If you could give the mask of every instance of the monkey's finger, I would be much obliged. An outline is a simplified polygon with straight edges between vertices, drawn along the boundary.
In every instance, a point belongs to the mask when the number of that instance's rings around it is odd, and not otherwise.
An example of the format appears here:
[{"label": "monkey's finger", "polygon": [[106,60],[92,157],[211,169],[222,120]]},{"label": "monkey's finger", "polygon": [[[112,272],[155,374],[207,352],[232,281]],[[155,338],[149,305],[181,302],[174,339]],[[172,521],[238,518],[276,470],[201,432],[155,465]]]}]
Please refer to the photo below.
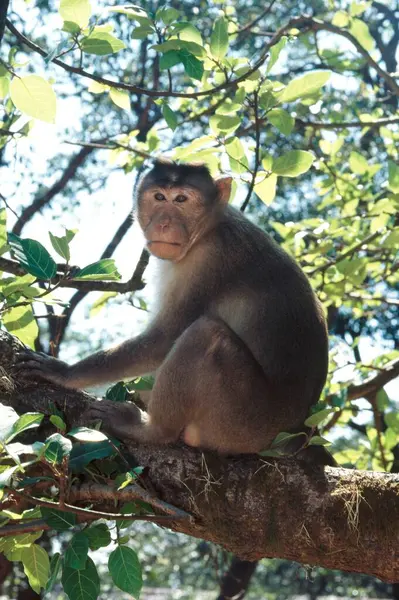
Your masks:
[{"label": "monkey's finger", "polygon": [[46,358],[48,361],[49,356],[42,354],[44,353],[36,353],[32,351],[24,351],[26,350],[19,352],[16,354],[15,360],[17,364],[28,361],[35,361],[39,363],[43,363],[46,362]]},{"label": "monkey's finger", "polygon": [[13,365],[12,370],[17,372],[23,371],[27,371],[31,372],[32,369],[36,369],[38,370],[45,369],[45,365],[41,363],[42,362],[34,360],[26,360],[22,361],[22,360],[17,363]]}]

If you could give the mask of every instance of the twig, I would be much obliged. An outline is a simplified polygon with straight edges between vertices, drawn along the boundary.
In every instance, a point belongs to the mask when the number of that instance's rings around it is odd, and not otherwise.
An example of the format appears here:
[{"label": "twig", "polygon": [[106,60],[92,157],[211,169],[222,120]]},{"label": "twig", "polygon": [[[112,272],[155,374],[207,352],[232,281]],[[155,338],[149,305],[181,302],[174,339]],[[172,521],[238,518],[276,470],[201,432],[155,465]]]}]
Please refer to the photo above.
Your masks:
[{"label": "twig", "polygon": [[[277,32],[270,42],[263,50],[260,57],[248,71],[235,79],[206,90],[190,93],[176,92],[142,88],[136,85],[129,84],[123,81],[115,81],[101,77],[86,71],[83,68],[71,66],[55,57],[52,62],[66,71],[77,74],[102,84],[115,88],[126,90],[132,93],[139,94],[155,98],[165,97],[196,98],[206,96],[210,96],[229,87],[232,87],[245,80],[261,66],[267,58],[268,54],[268,48],[276,43],[292,25],[288,24]],[[22,42],[32,50],[44,57],[48,57],[48,52],[27,38],[15,28],[13,24],[7,18],[6,23],[7,28]]]},{"label": "twig", "polygon": [[159,510],[170,516],[176,516],[180,518],[190,518],[190,514],[185,511],[161,500],[151,494],[146,490],[136,484],[132,484],[122,490],[115,490],[115,488],[110,486],[88,483],[90,484],[84,484],[79,487],[72,487],[70,497],[75,502],[93,502],[101,500],[109,500],[123,502],[127,502],[136,499],[147,503]]},{"label": "twig", "polygon": [[276,0],[271,0],[270,4],[267,6],[261,14],[246,25],[242,27],[236,32],[234,33],[241,34],[251,29],[267,15],[271,10]]},{"label": "twig", "polygon": [[8,493],[12,494],[25,500],[30,504],[36,506],[40,506],[51,509],[57,510],[61,510],[64,512],[73,513],[77,516],[99,519],[117,520],[122,520],[126,519],[131,520],[138,520],[156,522],[161,522],[165,521],[191,519],[192,517],[187,513],[176,515],[145,515],[114,513],[110,513],[102,511],[97,511],[76,506],[66,503],[61,507],[58,503],[34,497],[19,491],[12,488],[7,488]]},{"label": "twig", "polygon": [[[143,289],[144,285],[141,279],[135,278],[133,273],[132,278],[125,282],[105,281],[80,281],[77,279],[64,279],[65,275],[58,274],[48,282],[52,285],[58,284],[60,287],[77,289],[85,292],[86,293],[92,291],[113,291],[121,293],[126,293],[136,291]],[[6,259],[0,256],[0,270],[19,276],[27,275],[27,271],[20,266],[19,263],[11,259]]]},{"label": "twig", "polygon": [[305,121],[300,118],[296,118],[296,127],[309,127],[315,129],[319,129],[332,130],[341,129],[360,128],[371,127],[378,128],[383,126],[387,126],[399,123],[399,116],[394,118],[390,118],[378,119],[374,121],[358,121],[336,122],[328,122],[330,123],[319,122]]},{"label": "twig", "polygon": [[255,128],[255,162],[252,177],[246,197],[240,208],[241,211],[244,212],[250,200],[255,184],[260,164],[260,128],[261,130],[260,122],[258,106],[258,94],[257,90],[254,94],[254,106]]},{"label": "twig", "polygon": [[78,169],[83,163],[89,154],[93,151],[93,147],[84,147],[75,155],[71,158],[67,166],[58,181],[43,194],[36,197],[30,205],[24,208],[19,218],[12,229],[13,233],[20,235],[23,228],[32,217],[43,208],[50,203],[54,196],[62,191],[70,180],[74,177]]}]

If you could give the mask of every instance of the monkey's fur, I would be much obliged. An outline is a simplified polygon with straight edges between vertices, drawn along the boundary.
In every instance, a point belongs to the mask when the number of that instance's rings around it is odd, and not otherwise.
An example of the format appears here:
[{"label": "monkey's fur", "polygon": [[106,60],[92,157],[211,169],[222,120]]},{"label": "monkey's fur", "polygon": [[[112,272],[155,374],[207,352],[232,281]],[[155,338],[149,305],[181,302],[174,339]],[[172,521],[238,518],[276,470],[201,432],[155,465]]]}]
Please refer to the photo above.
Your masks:
[{"label": "monkey's fur", "polygon": [[137,193],[137,214],[150,251],[164,262],[158,312],[144,333],[110,350],[99,352],[71,366],[56,359],[32,353],[22,356],[20,368],[31,376],[37,376],[68,387],[79,388],[156,372],[155,384],[149,399],[146,414],[133,405],[99,401],[91,411],[90,418],[102,419],[104,428],[115,436],[143,442],[170,443],[182,438],[187,444],[230,454],[255,453],[267,448],[280,431],[301,431],[311,405],[317,402],[326,378],[328,361],[328,347],[325,321],[319,304],[304,274],[295,262],[267,235],[228,204],[231,182],[229,178],[214,181],[205,166],[158,162],[142,180]]}]

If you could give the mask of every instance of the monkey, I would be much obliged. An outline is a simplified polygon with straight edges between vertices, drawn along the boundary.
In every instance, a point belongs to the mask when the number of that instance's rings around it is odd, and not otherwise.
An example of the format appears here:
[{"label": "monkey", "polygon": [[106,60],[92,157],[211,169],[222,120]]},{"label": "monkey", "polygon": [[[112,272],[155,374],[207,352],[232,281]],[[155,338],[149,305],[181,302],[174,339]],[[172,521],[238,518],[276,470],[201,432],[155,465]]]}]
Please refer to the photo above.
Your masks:
[{"label": "monkey", "polygon": [[104,400],[96,401],[87,413],[90,420],[101,420],[104,430],[115,437],[140,443],[168,444],[183,441],[190,446],[229,455],[257,453],[268,448],[279,432],[302,432],[310,407],[318,401],[327,376],[328,360],[328,342],[326,324],[321,306],[307,278],[295,260],[268,235],[229,203],[232,179],[228,177],[213,179],[206,165],[186,164],[157,160],[139,183],[135,203],[137,218],[150,253],[158,259],[161,269],[157,311],[143,333],[108,350],[98,352],[70,366],[63,361],[29,351],[22,354],[18,369],[30,377],[42,379],[70,388],[82,388],[154,373],[155,382],[147,403],[147,413],[142,411],[133,403],[116,403]]}]

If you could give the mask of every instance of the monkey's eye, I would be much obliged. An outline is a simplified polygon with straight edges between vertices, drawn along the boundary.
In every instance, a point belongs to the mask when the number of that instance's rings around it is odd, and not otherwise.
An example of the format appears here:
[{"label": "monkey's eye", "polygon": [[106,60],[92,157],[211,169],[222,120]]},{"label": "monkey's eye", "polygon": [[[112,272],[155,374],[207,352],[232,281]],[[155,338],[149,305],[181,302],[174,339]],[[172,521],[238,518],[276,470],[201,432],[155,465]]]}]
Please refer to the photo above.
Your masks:
[{"label": "monkey's eye", "polygon": [[156,195],[154,196],[157,201],[162,201],[166,200],[165,196],[161,193],[157,192],[159,193],[154,194]]},{"label": "monkey's eye", "polygon": [[179,203],[182,203],[186,201],[187,200],[187,196],[186,196],[182,194],[177,196],[176,195],[175,201]]}]

